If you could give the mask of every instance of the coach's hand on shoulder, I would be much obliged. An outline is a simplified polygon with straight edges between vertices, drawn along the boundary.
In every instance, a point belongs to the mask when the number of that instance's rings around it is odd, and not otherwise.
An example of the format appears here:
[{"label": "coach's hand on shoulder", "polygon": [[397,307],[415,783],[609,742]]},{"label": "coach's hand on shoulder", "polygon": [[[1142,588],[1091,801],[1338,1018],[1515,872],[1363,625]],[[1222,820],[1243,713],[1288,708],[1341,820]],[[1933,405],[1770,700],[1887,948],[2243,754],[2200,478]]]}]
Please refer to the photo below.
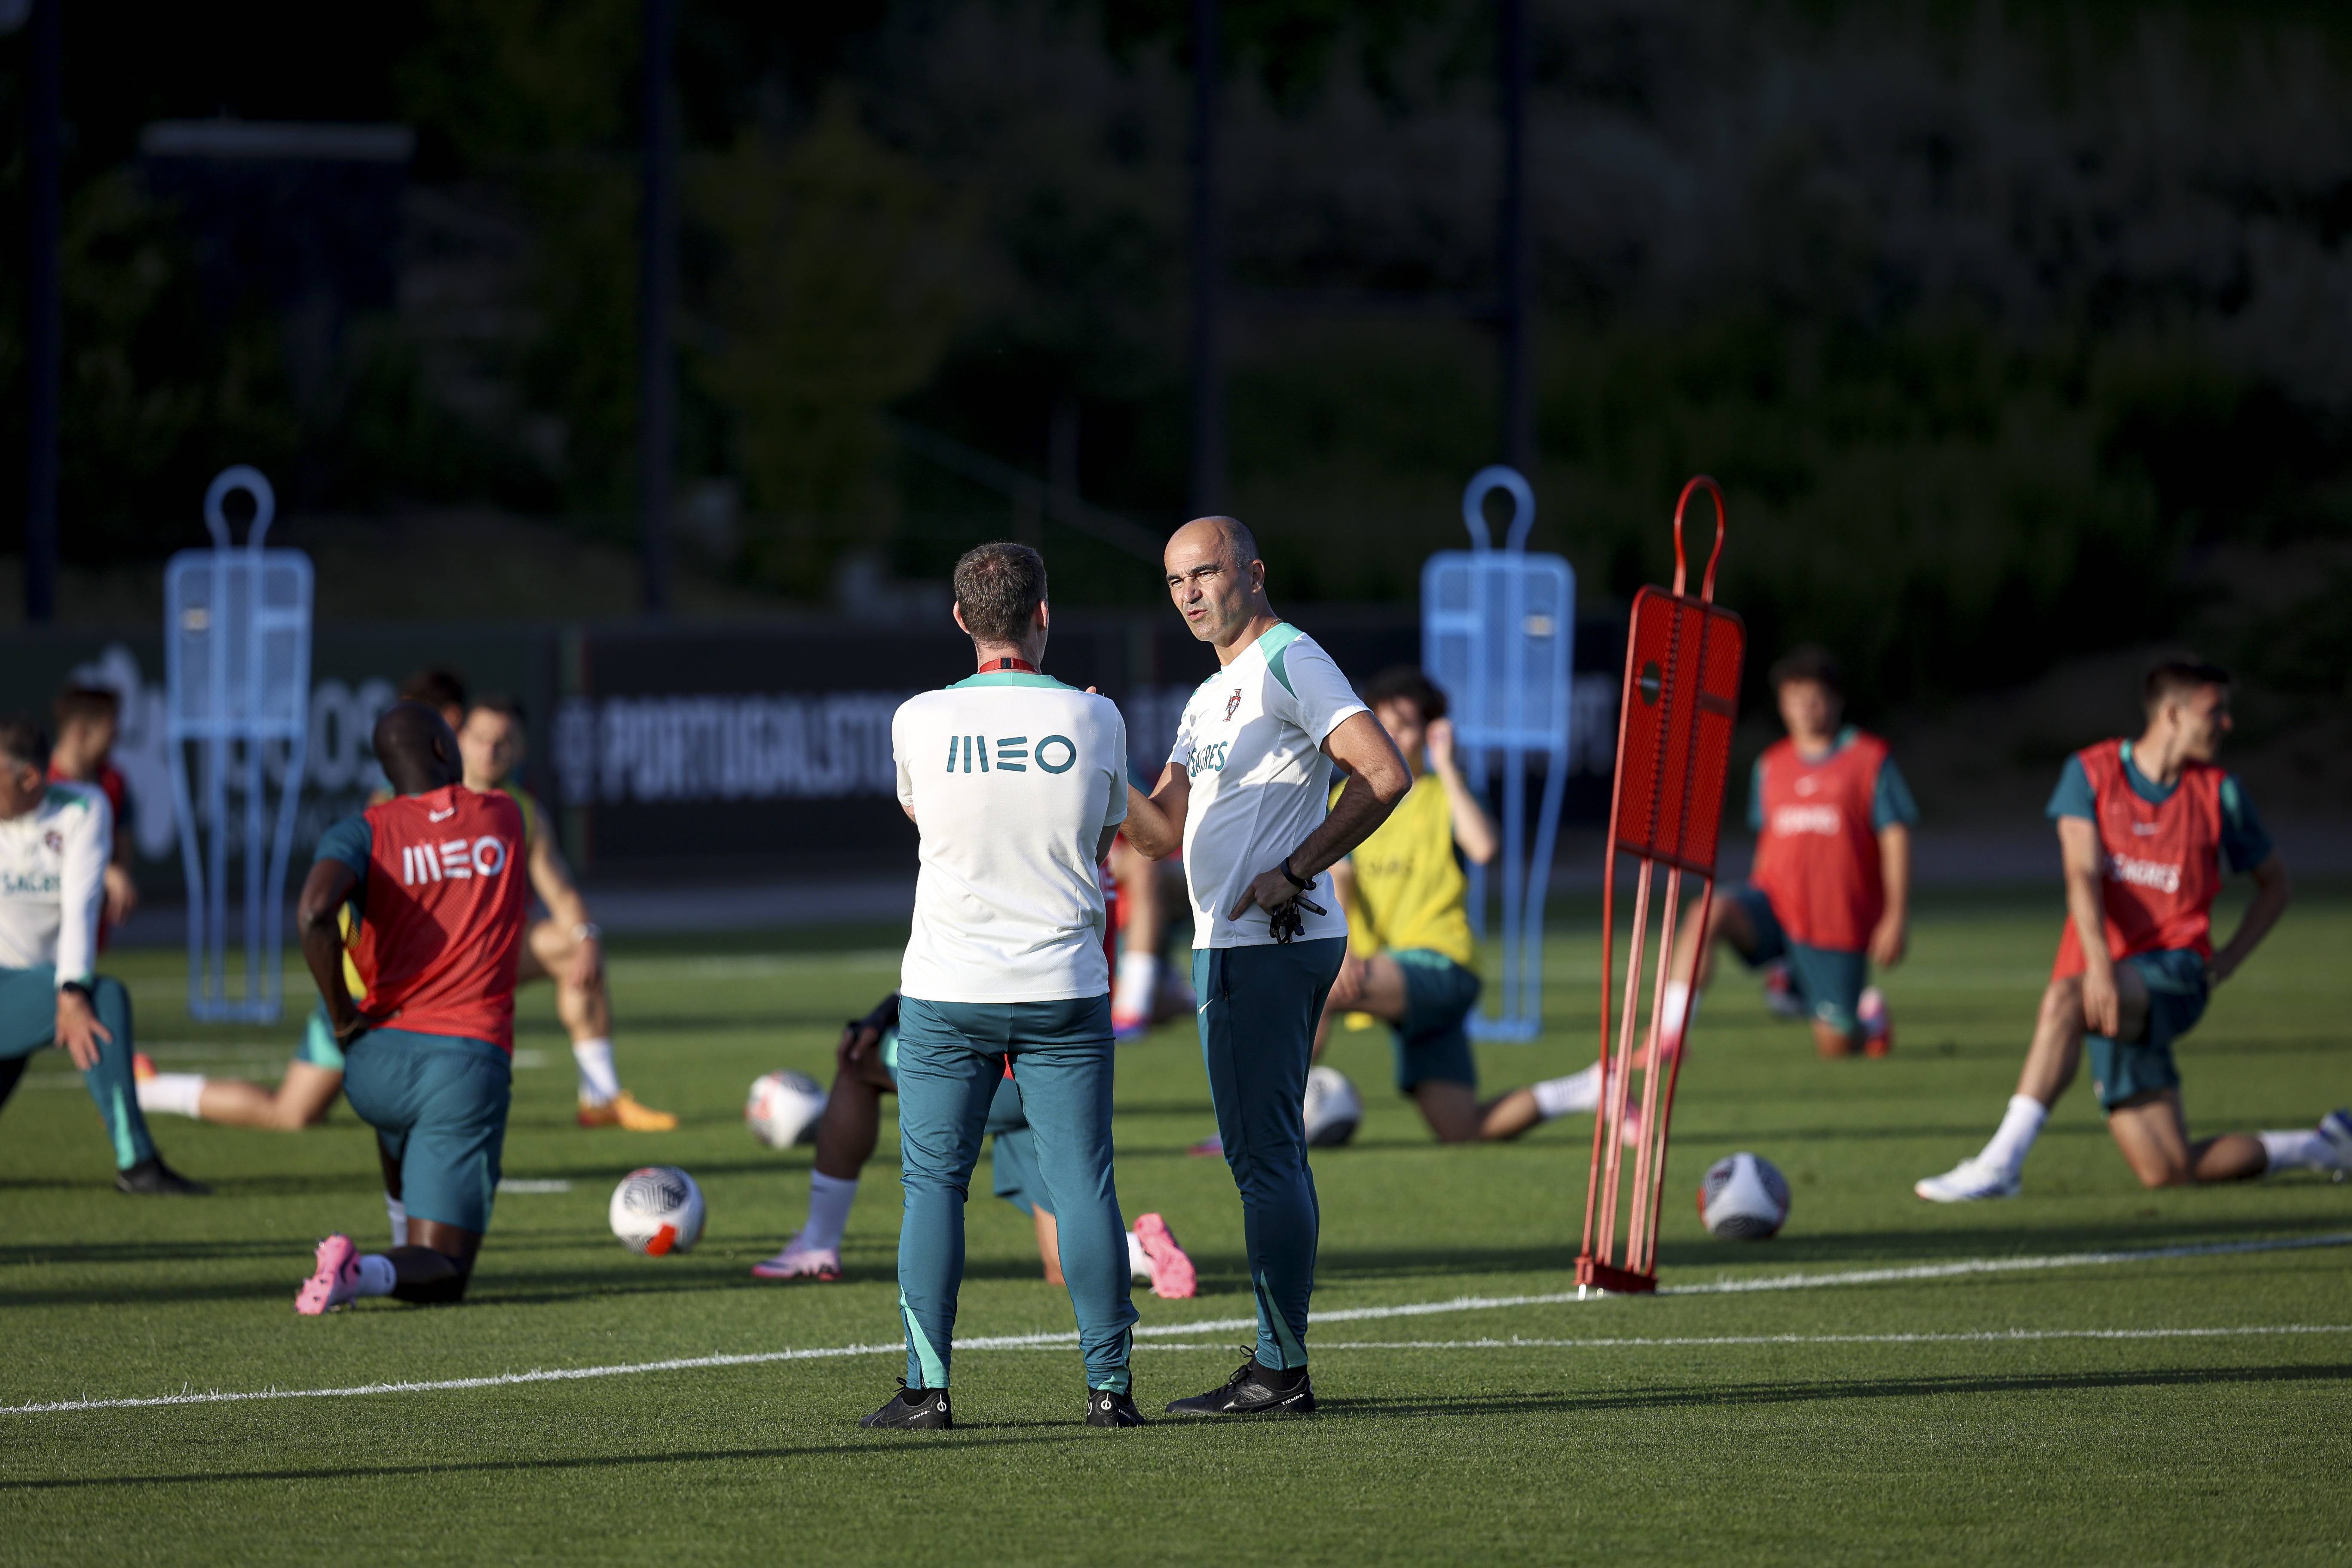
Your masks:
[{"label": "coach's hand on shoulder", "polygon": [[96,1016],[88,994],[78,987],[60,987],[57,995],[54,1043],[68,1051],[79,1070],[86,1071],[98,1065],[101,1042],[110,1043],[114,1037]]}]

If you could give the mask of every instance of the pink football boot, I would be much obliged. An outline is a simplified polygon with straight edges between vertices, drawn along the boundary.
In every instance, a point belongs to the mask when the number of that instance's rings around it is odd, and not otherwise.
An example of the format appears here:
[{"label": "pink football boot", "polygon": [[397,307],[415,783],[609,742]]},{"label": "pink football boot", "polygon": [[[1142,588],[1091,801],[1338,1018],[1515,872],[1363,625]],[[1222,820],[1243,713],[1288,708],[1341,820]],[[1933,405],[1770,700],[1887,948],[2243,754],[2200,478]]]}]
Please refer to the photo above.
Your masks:
[{"label": "pink football boot", "polygon": [[1157,1297],[1171,1300],[1192,1299],[1196,1293],[1196,1273],[1193,1264],[1160,1214],[1152,1213],[1139,1216],[1134,1228],[1140,1246],[1152,1266],[1152,1291]]},{"label": "pink football boot", "polygon": [[350,1237],[337,1233],[318,1243],[315,1272],[299,1289],[294,1308],[299,1315],[320,1315],[348,1303],[355,1295],[359,1279],[358,1249]]}]

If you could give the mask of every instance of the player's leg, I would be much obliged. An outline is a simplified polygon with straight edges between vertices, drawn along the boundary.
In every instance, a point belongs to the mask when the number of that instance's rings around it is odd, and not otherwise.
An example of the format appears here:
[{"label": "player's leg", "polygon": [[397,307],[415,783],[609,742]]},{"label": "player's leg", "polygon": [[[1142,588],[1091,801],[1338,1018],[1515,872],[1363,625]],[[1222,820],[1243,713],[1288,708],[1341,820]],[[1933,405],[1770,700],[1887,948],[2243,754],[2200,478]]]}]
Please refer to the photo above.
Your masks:
[{"label": "player's leg", "polygon": [[907,1388],[933,1394],[949,1386],[953,1328],[964,1258],[964,1205],[1010,1034],[1010,1013],[1004,1005],[931,1003],[906,997],[901,1003],[898,1063],[904,1214],[899,1247],[900,1312],[908,1343]]},{"label": "player's leg", "polygon": [[838,1055],[835,1077],[818,1123],[804,1224],[775,1256],[752,1266],[754,1278],[782,1280],[800,1279],[833,1282],[845,1278],[838,1251],[865,1166],[877,1144],[881,1097],[897,1089],[893,1070],[898,1047],[896,1031],[884,1031],[873,1048],[860,1056]]},{"label": "player's leg", "polygon": [[2137,1179],[2147,1188],[2249,1179],[2265,1173],[2269,1164],[2263,1140],[2252,1134],[2231,1133],[2194,1142],[2189,1139],[2178,1089],[2165,1089],[2139,1095],[2108,1110],[2108,1131]]},{"label": "player's leg", "polygon": [[[161,1161],[138,1102],[135,1063],[136,1048],[131,1000],[127,991],[116,979],[100,974],[91,983],[92,1008],[108,1037],[100,1039],[98,1059],[82,1073],[84,1083],[98,1110],[115,1156],[118,1191],[144,1195],[197,1195],[210,1189],[180,1175]],[[54,1031],[54,996],[50,997],[51,1027]],[[47,970],[16,972],[47,974]]]},{"label": "player's leg", "polygon": [[1016,1005],[1018,1103],[1025,1111],[1026,1133],[1015,1135],[1018,1152],[1033,1156],[1041,1188],[1036,1205],[1056,1220],[1056,1247],[1079,1331],[1092,1420],[1099,1414],[1118,1415],[1118,1425],[1139,1424],[1130,1402],[1133,1309],[1126,1227],[1118,1205],[1112,1161],[1113,1039],[1108,997]]},{"label": "player's leg", "polygon": [[1119,953],[1115,972],[1112,1002],[1115,1029],[1121,1039],[1141,1034],[1151,1024],[1160,984],[1161,945],[1166,925],[1159,895],[1158,867],[1120,837],[1115,839],[1108,860],[1118,888],[1120,918]]},{"label": "player's leg", "polygon": [[[1658,1037],[1676,1046],[1695,1018],[1698,998],[1711,979],[1716,945],[1727,945],[1751,968],[1771,963],[1786,955],[1786,939],[1765,895],[1759,889],[1745,886],[1717,893],[1702,910],[1696,902],[1686,907],[1678,933],[1673,971],[1664,988],[1656,1030]],[[1641,1057],[1629,1059],[1629,1066],[1642,1066]]]},{"label": "player's leg", "polygon": [[1867,984],[1867,955],[1864,952],[1825,949],[1790,942],[1784,948],[1791,979],[1805,1007],[1818,1055],[1826,1060],[1863,1055],[1868,1036],[1861,1016],[1861,999]]},{"label": "player's leg", "polygon": [[321,1003],[310,1013],[300,1042],[281,1082],[273,1087],[247,1080],[178,1073],[158,1073],[142,1065],[137,1085],[140,1106],[148,1113],[180,1114],[225,1125],[296,1131],[322,1121],[341,1090],[344,1060]]},{"label": "player's leg", "polygon": [[1255,1353],[1223,1387],[1170,1405],[1171,1413],[1216,1414],[1314,1408],[1305,1342],[1319,1226],[1317,1194],[1306,1157],[1303,1099],[1313,1032],[1345,951],[1342,938],[1201,951],[1194,957],[1199,1028],[1223,1152],[1243,1201],[1245,1242],[1260,1331]]},{"label": "player's leg", "polygon": [[518,969],[518,985],[543,976],[554,982],[558,1016],[569,1035],[578,1079],[578,1120],[581,1126],[616,1126],[635,1131],[670,1131],[678,1124],[675,1114],[642,1106],[619,1082],[612,1042],[612,1014],[605,972],[600,964],[584,982],[576,975],[581,940],[553,920],[535,921],[529,929]]}]

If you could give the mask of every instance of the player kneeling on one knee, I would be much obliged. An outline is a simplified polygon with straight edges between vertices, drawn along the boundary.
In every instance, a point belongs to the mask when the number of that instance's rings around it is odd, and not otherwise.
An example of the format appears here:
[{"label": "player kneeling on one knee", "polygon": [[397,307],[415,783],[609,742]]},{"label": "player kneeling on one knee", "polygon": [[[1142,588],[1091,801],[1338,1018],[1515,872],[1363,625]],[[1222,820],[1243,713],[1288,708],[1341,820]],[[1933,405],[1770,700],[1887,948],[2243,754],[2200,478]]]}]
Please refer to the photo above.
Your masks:
[{"label": "player kneeling on one knee", "polygon": [[1384,1020],[1392,1029],[1397,1088],[1416,1101],[1432,1131],[1444,1142],[1508,1140],[1553,1117],[1591,1110],[1599,1102],[1598,1067],[1480,1101],[1466,1024],[1481,992],[1467,910],[1467,883],[1454,850],[1476,865],[1489,864],[1497,853],[1497,835],[1456,763],[1444,693],[1419,669],[1402,666],[1376,677],[1362,692],[1375,717],[1409,764],[1428,759],[1402,801],[1371,835],[1330,869],[1347,914],[1349,952],[1330,990],[1315,1041],[1319,1058],[1336,1018],[1353,1030]]},{"label": "player kneeling on one knee", "polygon": [[[318,1246],[315,1272],[297,1294],[297,1312],[319,1315],[360,1297],[387,1295],[421,1304],[461,1300],[490,1217],[509,1104],[514,987],[526,914],[523,818],[510,797],[464,787],[455,732],[432,707],[404,701],[387,710],[375,726],[374,751],[397,795],[328,829],[302,890],[298,911],[303,951],[345,1058],[343,1091],[354,1111],[375,1129],[387,1194],[405,1207],[406,1244],[362,1257],[347,1235],[331,1235]],[[365,988],[367,1012],[355,1005],[342,967],[347,950]],[[353,909],[348,950],[336,911]]]},{"label": "player kneeling on one knee", "polygon": [[[2292,895],[2289,875],[2239,781],[2214,761],[2231,727],[2229,674],[2212,665],[2179,658],[2157,664],[2143,682],[2147,725],[2137,740],[2107,740],[2071,757],[2047,808],[2060,837],[2068,916],[2020,1081],[1997,1133],[1979,1153],[1948,1172],[1915,1184],[1916,1194],[1933,1202],[1958,1202],[2015,1195],[2024,1162],[2055,1100],[2075,1077],[2087,1037],[2096,1092],[2115,1142],[2138,1180],[2147,1188],[2242,1179],[2291,1169],[2352,1171],[2352,1110],[2336,1110],[2313,1128],[2189,1139],[2172,1045],[2201,1018],[2211,987],[2231,979],[2283,914]],[[2218,952],[2210,945],[2210,913],[2224,865],[2252,876],[2256,890],[2233,936]]]}]

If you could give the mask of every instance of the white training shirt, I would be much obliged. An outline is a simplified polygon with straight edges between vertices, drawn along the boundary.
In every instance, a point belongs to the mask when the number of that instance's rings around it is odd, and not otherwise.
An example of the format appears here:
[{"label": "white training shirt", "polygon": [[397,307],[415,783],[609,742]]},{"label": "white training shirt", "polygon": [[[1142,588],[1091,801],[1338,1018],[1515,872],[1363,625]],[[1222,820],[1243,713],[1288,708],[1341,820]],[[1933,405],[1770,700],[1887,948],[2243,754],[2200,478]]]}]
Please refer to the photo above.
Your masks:
[{"label": "white training shirt", "polygon": [[14,819],[0,820],[0,969],[26,969],[54,964],[57,981],[88,983],[93,978],[99,922],[103,908],[104,872],[111,856],[111,809],[102,792],[93,786],[51,782],[37,807]]},{"label": "white training shirt", "polygon": [[1006,1003],[1088,998],[1108,994],[1109,970],[1103,945],[1106,912],[1096,853],[1103,833],[1127,816],[1124,721],[1114,703],[1034,672],[996,670],[911,699],[898,710],[891,727],[899,799],[914,815],[920,837],[920,868],[910,940],[901,966],[901,994],[933,1002]]},{"label": "white training shirt", "polygon": [[[1328,654],[1311,638],[1286,623],[1276,626],[1201,686],[1186,704],[1170,761],[1191,775],[1182,851],[1193,910],[1196,949],[1272,943],[1268,912],[1253,905],[1238,921],[1226,917],[1250,883],[1297,848],[1327,816],[1333,765],[1318,748],[1330,732],[1350,715],[1368,711]],[[1318,875],[1307,897],[1326,908],[1323,916],[1307,911],[1297,941],[1346,936],[1348,923],[1328,875]]]}]

